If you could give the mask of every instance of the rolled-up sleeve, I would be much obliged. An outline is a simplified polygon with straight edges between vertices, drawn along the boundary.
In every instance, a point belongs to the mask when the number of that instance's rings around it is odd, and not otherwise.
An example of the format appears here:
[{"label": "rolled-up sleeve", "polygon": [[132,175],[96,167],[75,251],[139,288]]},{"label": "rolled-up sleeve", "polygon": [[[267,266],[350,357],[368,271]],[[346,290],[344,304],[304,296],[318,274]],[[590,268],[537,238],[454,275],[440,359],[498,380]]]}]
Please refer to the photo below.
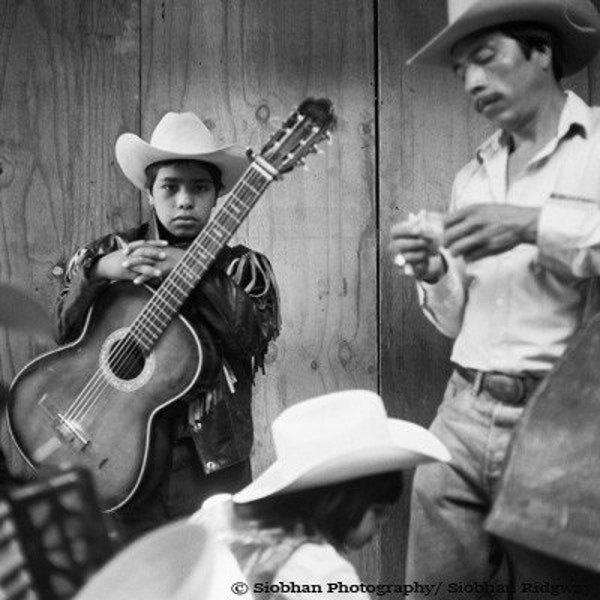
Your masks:
[{"label": "rolled-up sleeve", "polygon": [[417,283],[417,290],[421,307],[426,318],[431,321],[440,332],[450,338],[455,338],[461,329],[466,301],[466,292],[464,284],[464,266],[461,260],[454,259],[446,250],[442,250],[447,266],[447,272],[438,282],[431,284],[422,281]]}]

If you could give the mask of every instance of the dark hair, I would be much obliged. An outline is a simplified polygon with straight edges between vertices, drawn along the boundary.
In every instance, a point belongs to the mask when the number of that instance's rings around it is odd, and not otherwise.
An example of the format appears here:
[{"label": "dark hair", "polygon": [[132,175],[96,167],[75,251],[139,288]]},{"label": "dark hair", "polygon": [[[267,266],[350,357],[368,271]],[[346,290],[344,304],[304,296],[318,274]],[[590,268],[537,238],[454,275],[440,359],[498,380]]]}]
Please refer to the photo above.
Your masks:
[{"label": "dark hair", "polygon": [[514,22],[502,25],[498,27],[498,31],[517,42],[526,58],[529,59],[533,50],[541,51],[545,48],[549,48],[552,53],[552,67],[555,78],[558,81],[563,77],[563,70],[560,58],[560,46],[558,38],[553,32],[536,23],[520,22]]},{"label": "dark hair", "polygon": [[497,32],[515,40],[526,58],[530,58],[533,50],[541,51],[545,48],[550,48],[552,55],[552,67],[554,76],[557,82],[563,77],[563,71],[560,54],[561,49],[557,35],[552,31],[537,23],[533,22],[511,22],[493,26],[477,31],[472,35],[477,36]]},{"label": "dark hair", "polygon": [[176,164],[185,164],[183,165],[195,164],[199,165],[206,169],[209,174],[218,193],[223,187],[221,170],[215,165],[211,163],[192,159],[170,159],[153,163],[146,167],[145,172],[146,177],[145,188],[150,191],[151,191],[160,168]]},{"label": "dark hair", "polygon": [[403,488],[403,476],[401,470],[354,479],[345,482],[288,493],[277,494],[246,504],[235,504],[234,509],[237,516],[245,520],[256,520],[261,528],[280,527],[291,534],[299,525],[303,526],[307,535],[323,535],[335,548],[342,548],[349,532],[359,525],[367,510],[374,504],[392,504],[399,499]]}]

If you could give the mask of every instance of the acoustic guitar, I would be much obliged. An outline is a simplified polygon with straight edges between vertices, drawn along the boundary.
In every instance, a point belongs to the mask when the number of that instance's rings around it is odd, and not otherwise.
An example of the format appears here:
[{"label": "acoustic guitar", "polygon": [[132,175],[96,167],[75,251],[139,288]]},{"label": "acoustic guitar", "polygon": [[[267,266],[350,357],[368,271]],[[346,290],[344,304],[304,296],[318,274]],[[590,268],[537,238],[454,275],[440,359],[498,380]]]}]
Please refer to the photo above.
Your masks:
[{"label": "acoustic guitar", "polygon": [[86,467],[93,477],[102,507],[107,513],[117,510],[129,502],[140,487],[148,463],[152,424],[158,413],[181,397],[212,368],[204,346],[209,340],[202,340],[178,311],[213,262],[217,254],[227,243],[271,182],[304,161],[307,155],[317,151],[317,144],[328,137],[335,121],[331,101],[308,98],[293,112],[257,155],[249,152],[250,164],[219,210],[192,243],[180,261],[156,290],[122,281],[111,283],[90,308],[80,337],[73,342],[40,356],[23,368],[14,379],[7,408],[7,420],[13,441],[27,463],[34,468],[72,466]]}]

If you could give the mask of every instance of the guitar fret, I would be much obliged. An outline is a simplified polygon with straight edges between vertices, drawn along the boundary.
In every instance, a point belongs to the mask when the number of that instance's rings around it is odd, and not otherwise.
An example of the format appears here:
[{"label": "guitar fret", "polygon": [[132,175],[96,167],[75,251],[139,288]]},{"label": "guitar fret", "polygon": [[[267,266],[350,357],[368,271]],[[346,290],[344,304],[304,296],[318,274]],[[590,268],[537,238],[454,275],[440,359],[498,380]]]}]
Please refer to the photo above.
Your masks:
[{"label": "guitar fret", "polygon": [[[130,329],[129,335],[133,338],[134,342],[142,347],[142,350],[149,352],[151,348],[151,345],[153,341],[153,338],[147,334],[146,330],[141,330],[138,328],[135,331]],[[145,337],[146,339],[142,339]]]},{"label": "guitar fret", "polygon": [[[242,208],[243,207],[239,206],[232,202],[230,205],[227,205],[222,208],[223,212],[228,212],[235,211],[236,214],[239,214],[241,212]],[[233,214],[232,217],[234,217],[235,218]]]},{"label": "guitar fret", "polygon": [[163,286],[157,294],[155,298],[156,299],[155,303],[156,307],[160,309],[163,314],[170,317],[175,312],[182,303],[185,298],[180,298],[167,286]]},{"label": "guitar fret", "polygon": [[140,328],[142,332],[148,336],[151,340],[156,338],[161,332],[154,322],[153,317],[149,315],[140,321]]},{"label": "guitar fret", "polygon": [[[181,287],[175,279],[174,279],[169,282],[169,286],[170,285],[176,288],[178,292],[180,292],[185,298],[189,292],[189,285],[187,285],[187,289],[183,287]],[[186,283],[185,281],[182,283]]]},{"label": "guitar fret", "polygon": [[150,316],[146,322],[146,326],[155,328],[155,336],[160,335],[164,327],[170,319],[162,320],[158,314],[154,315]]},{"label": "guitar fret", "polygon": [[187,289],[192,289],[196,283],[199,277],[197,272],[191,267],[187,263],[182,263],[178,269],[178,273],[179,279],[189,288]]},{"label": "guitar fret", "polygon": [[248,182],[246,181],[242,181],[241,184],[242,185],[251,190],[254,194],[258,195],[261,192],[255,188]]},{"label": "guitar fret", "polygon": [[193,263],[193,268],[191,265],[189,268],[192,274],[194,281],[194,285],[200,277],[208,267],[213,257],[208,257],[207,261],[203,256],[197,255],[199,256],[190,255],[186,261]]},{"label": "guitar fret", "polygon": [[[170,319],[173,315],[175,311],[166,310],[158,304],[158,299],[151,302],[151,306],[154,312],[154,314],[150,311],[148,311],[148,315],[144,315],[144,319],[146,323],[154,323],[155,318],[160,320],[162,315],[162,321],[158,321],[161,322],[168,323]],[[160,335],[161,331],[157,329],[157,333]],[[167,310],[170,307],[166,306]]]},{"label": "guitar fret", "polygon": [[209,229],[205,230],[205,234],[207,237],[211,237],[215,242],[221,243],[221,240],[223,236],[223,232],[216,231],[216,226],[215,228],[214,226]]}]

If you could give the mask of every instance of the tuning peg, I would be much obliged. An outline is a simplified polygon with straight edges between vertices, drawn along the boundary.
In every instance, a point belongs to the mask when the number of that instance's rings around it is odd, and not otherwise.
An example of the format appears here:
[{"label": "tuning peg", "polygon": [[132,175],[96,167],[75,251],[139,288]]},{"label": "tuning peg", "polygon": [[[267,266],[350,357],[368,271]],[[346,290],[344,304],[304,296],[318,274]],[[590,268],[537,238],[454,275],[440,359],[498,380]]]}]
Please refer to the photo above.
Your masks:
[{"label": "tuning peg", "polygon": [[333,136],[332,135],[330,132],[326,132],[325,135],[326,141],[327,139],[327,144],[331,146],[333,142],[332,139]]}]

